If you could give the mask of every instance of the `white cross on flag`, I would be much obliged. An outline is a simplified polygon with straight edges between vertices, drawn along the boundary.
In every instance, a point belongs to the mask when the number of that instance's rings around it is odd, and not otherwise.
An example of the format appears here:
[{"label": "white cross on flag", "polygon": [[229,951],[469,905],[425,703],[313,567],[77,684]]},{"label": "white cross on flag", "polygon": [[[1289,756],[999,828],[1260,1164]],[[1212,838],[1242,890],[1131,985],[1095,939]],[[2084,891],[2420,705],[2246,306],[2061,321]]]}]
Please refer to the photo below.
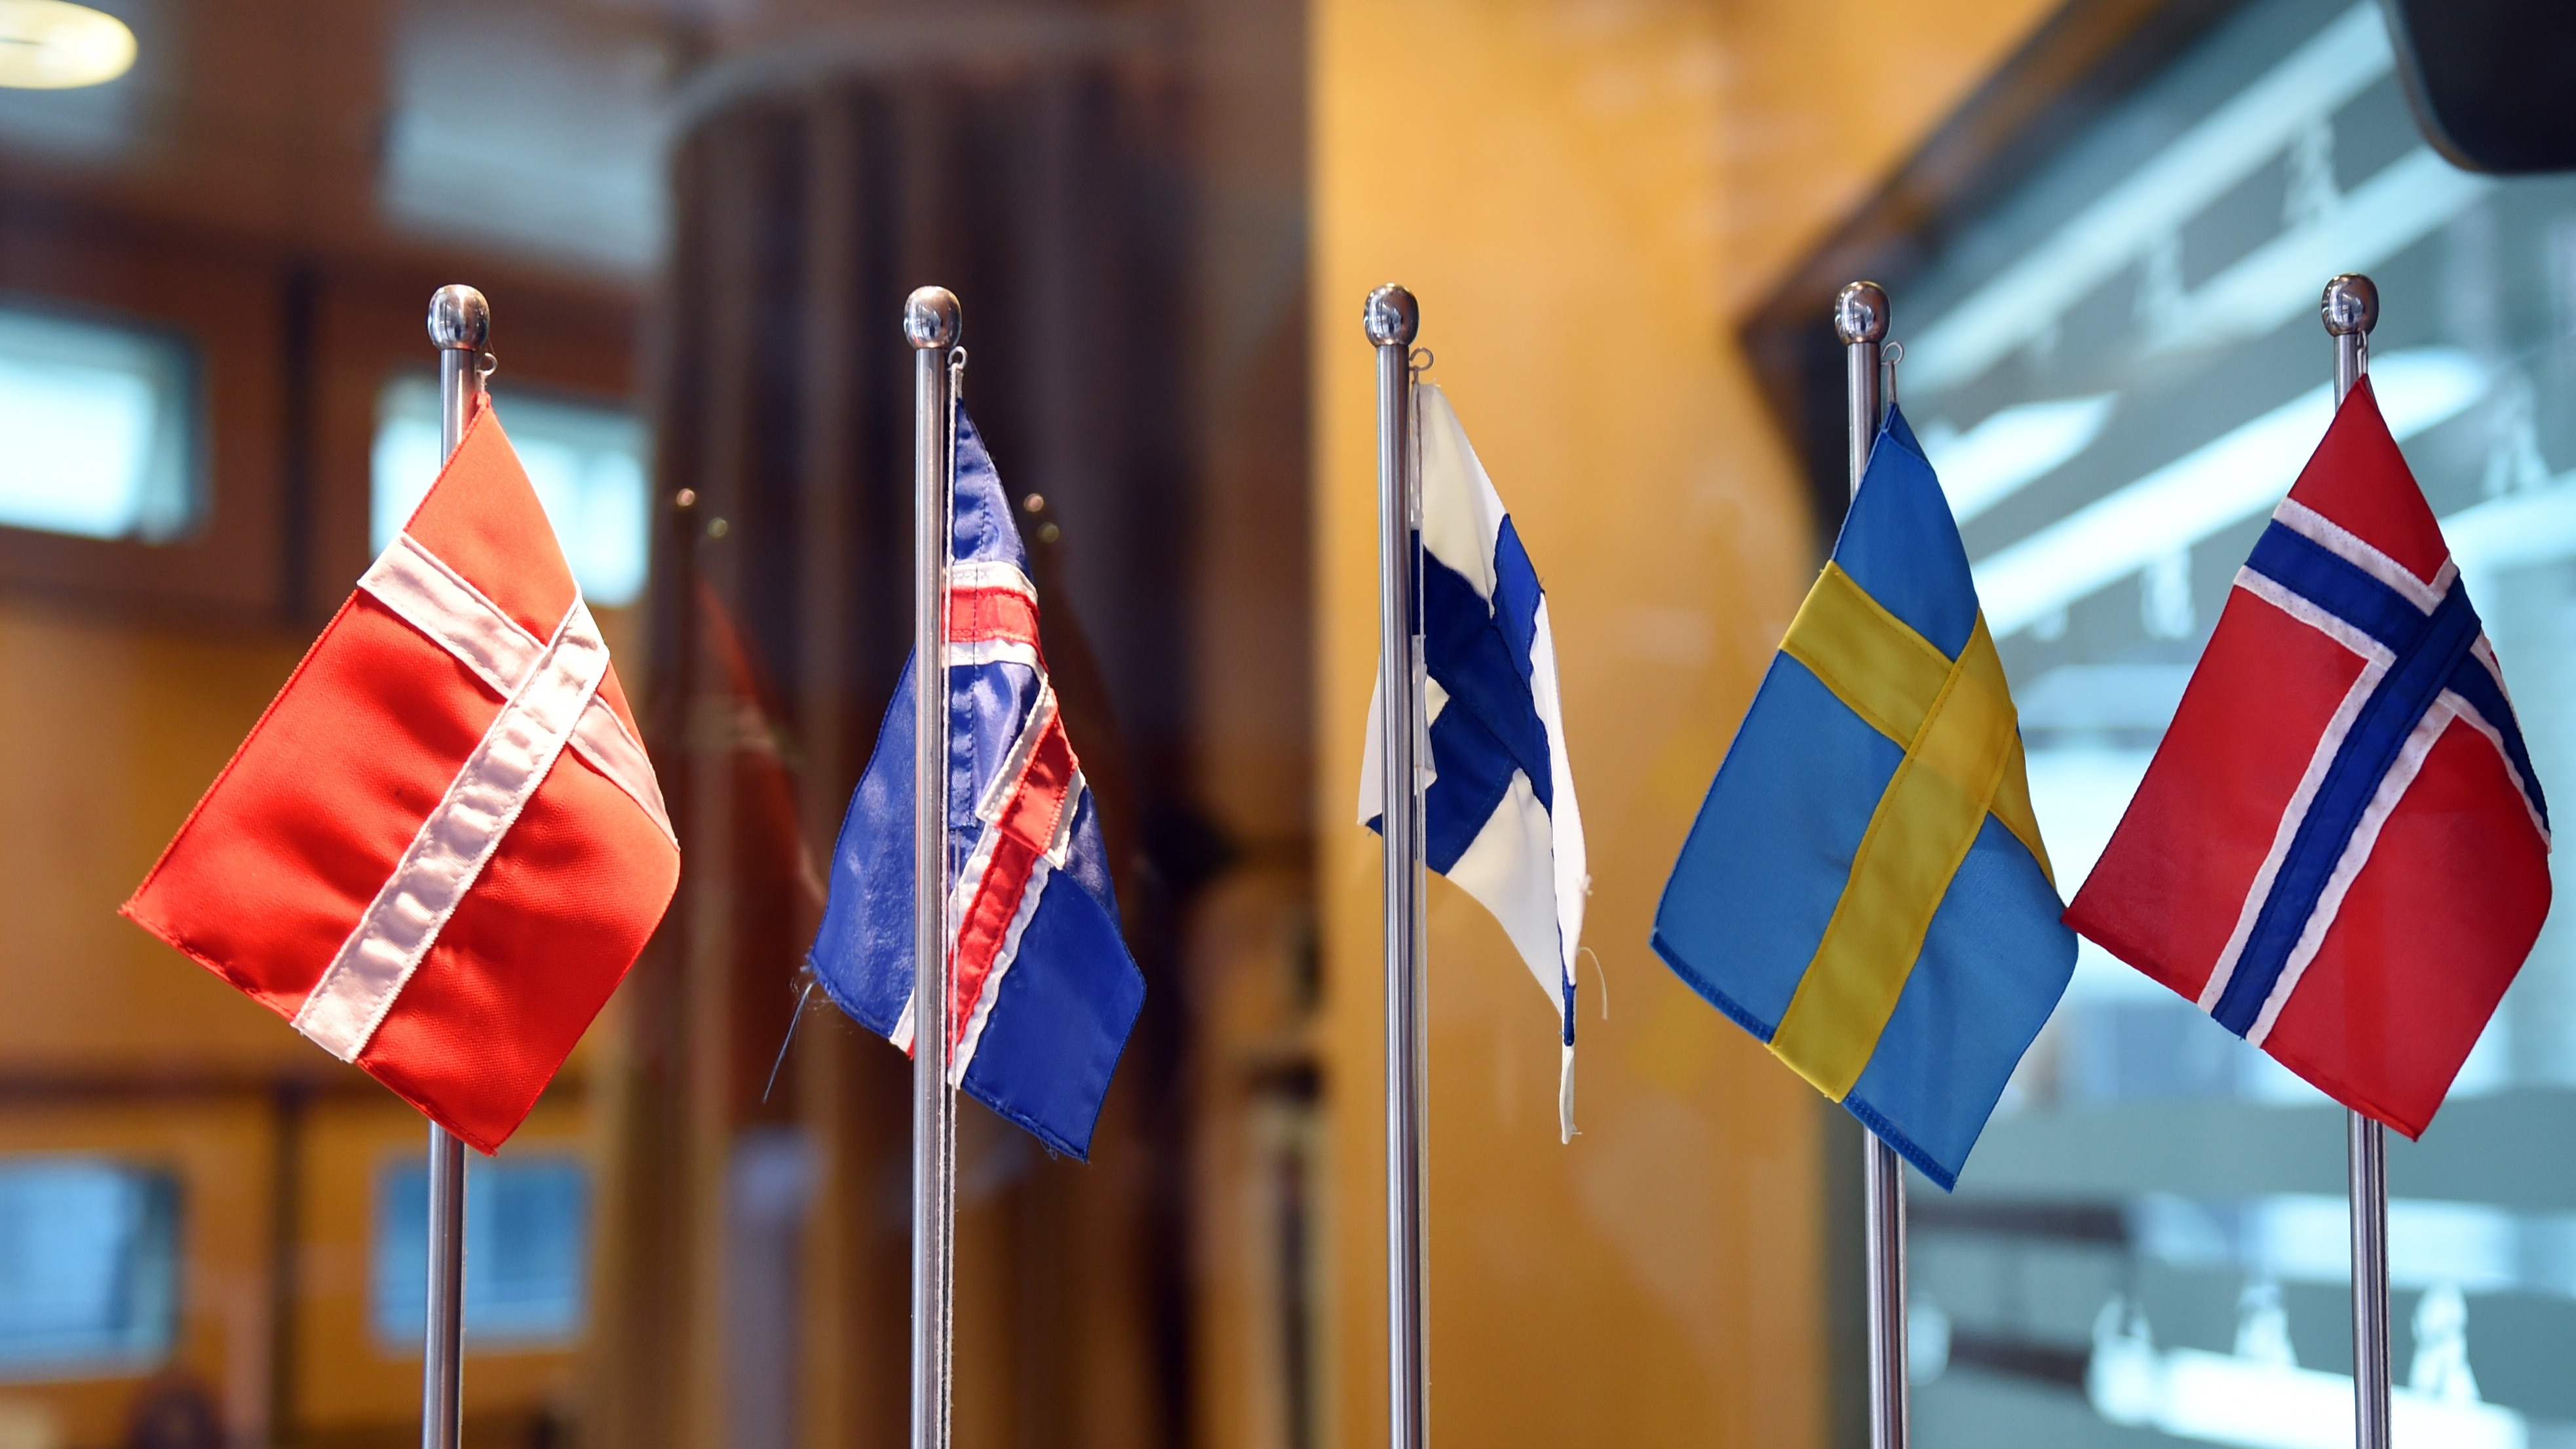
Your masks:
[{"label": "white cross on flag", "polygon": [[601,638],[516,456],[487,404],[480,404],[462,442],[408,525],[368,570],[123,911],[126,915],[288,1020],[335,1056],[358,1065],[459,1137],[489,1154],[516,1129],[660,921],[677,881],[678,851],[654,773]]}]

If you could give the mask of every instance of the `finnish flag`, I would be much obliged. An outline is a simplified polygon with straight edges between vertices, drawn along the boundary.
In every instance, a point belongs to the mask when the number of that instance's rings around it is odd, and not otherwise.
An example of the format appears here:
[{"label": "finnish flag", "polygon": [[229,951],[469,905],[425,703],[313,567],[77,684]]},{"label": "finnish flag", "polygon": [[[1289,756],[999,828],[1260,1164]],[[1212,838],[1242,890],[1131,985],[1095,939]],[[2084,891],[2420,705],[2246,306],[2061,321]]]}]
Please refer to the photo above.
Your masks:
[{"label": "finnish flag", "polygon": [[[1425,663],[1427,863],[1494,914],[1559,1015],[1562,1049],[1559,1103],[1561,1140],[1571,1138],[1577,950],[1588,883],[1583,838],[1565,744],[1554,650],[1544,593],[1510,519],[1442,390],[1426,382],[1415,390],[1414,442],[1421,493],[1419,576]],[[1359,797],[1359,821],[1373,830],[1381,828],[1384,766],[1379,740],[1383,701],[1373,692]]]}]

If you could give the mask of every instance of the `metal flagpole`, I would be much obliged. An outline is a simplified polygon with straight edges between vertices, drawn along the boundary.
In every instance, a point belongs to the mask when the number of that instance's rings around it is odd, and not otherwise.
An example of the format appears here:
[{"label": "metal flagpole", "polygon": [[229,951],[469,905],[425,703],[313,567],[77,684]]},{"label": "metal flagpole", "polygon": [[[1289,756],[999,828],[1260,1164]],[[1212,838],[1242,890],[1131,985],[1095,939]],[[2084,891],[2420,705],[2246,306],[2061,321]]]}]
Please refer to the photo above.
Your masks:
[{"label": "metal flagpole", "polygon": [[[2386,1136],[2380,1122],[2348,1108],[2347,1119],[2356,1436],[2359,1449],[2390,1449],[2392,1441],[2390,1318],[2387,1243]],[[2334,395],[2338,407],[2368,370],[2368,338],[2378,318],[2377,288],[2367,276],[2345,273],[2328,282],[2321,300],[2321,316],[2335,344]]]},{"label": "metal flagpole", "polygon": [[[422,1449],[458,1449],[461,1425],[461,1359],[466,1161],[462,1142],[434,1121],[428,1129],[428,1264]],[[452,285],[440,288],[432,297],[427,320],[429,336],[439,355],[440,423],[442,458],[456,451],[482,388],[484,352],[489,339],[489,309],[484,296],[470,286]]]},{"label": "metal flagpole", "polygon": [[950,1430],[955,1198],[954,1098],[950,1078],[949,970],[947,925],[948,699],[945,668],[954,434],[951,353],[961,334],[960,304],[948,289],[932,286],[914,290],[904,306],[904,332],[915,351],[915,850],[913,1190],[911,1449],[949,1449]]},{"label": "metal flagpole", "polygon": [[[1866,1241],[1871,1449],[1906,1449],[1910,1436],[1906,1303],[1906,1226],[1902,1164],[1894,1150],[1875,1133],[1868,1133],[1865,1150]],[[1880,350],[1889,328],[1890,307],[1886,292],[1874,282],[1858,281],[1841,288],[1834,307],[1834,326],[1846,349],[1849,487],[1856,496],[1881,422]]]},{"label": "metal flagpole", "polygon": [[1384,896],[1390,1449],[1422,1449],[1427,1440],[1424,1116],[1425,1061],[1423,964],[1427,954],[1423,905],[1425,843],[1418,751],[1423,739],[1424,673],[1416,564],[1420,501],[1411,439],[1412,385],[1410,347],[1418,331],[1418,306],[1407,289],[1390,283],[1369,293],[1364,312],[1364,332],[1376,351],[1380,548],[1380,673]]}]

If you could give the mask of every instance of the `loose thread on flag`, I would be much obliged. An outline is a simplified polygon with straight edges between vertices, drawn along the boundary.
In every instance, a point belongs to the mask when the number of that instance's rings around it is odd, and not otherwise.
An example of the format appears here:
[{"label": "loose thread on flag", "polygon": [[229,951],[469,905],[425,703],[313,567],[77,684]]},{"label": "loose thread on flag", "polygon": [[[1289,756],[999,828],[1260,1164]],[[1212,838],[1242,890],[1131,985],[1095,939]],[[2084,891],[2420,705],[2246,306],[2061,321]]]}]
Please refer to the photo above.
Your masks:
[{"label": "loose thread on flag", "polygon": [[816,979],[809,974],[801,992],[761,1095],[762,1104],[766,1104],[769,1100],[816,986]]}]

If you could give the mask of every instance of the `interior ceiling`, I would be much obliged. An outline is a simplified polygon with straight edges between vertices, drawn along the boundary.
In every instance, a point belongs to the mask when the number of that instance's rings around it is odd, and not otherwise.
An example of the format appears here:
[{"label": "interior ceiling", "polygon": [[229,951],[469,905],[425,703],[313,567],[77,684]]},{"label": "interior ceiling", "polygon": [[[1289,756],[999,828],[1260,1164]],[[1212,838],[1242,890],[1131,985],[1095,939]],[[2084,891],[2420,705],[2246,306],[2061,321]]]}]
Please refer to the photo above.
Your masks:
[{"label": "interior ceiling", "polygon": [[759,77],[755,57],[856,55],[872,33],[910,42],[935,31],[971,37],[1028,18],[1121,21],[1176,8],[1165,0],[1132,3],[797,0],[230,0],[219,8],[169,0],[90,0],[124,18],[138,34],[138,64],[122,80],[76,92],[0,91],[0,154],[10,190],[61,193],[323,252],[474,253],[631,287],[651,275],[666,239],[665,152],[682,100],[705,101],[710,77]]}]

